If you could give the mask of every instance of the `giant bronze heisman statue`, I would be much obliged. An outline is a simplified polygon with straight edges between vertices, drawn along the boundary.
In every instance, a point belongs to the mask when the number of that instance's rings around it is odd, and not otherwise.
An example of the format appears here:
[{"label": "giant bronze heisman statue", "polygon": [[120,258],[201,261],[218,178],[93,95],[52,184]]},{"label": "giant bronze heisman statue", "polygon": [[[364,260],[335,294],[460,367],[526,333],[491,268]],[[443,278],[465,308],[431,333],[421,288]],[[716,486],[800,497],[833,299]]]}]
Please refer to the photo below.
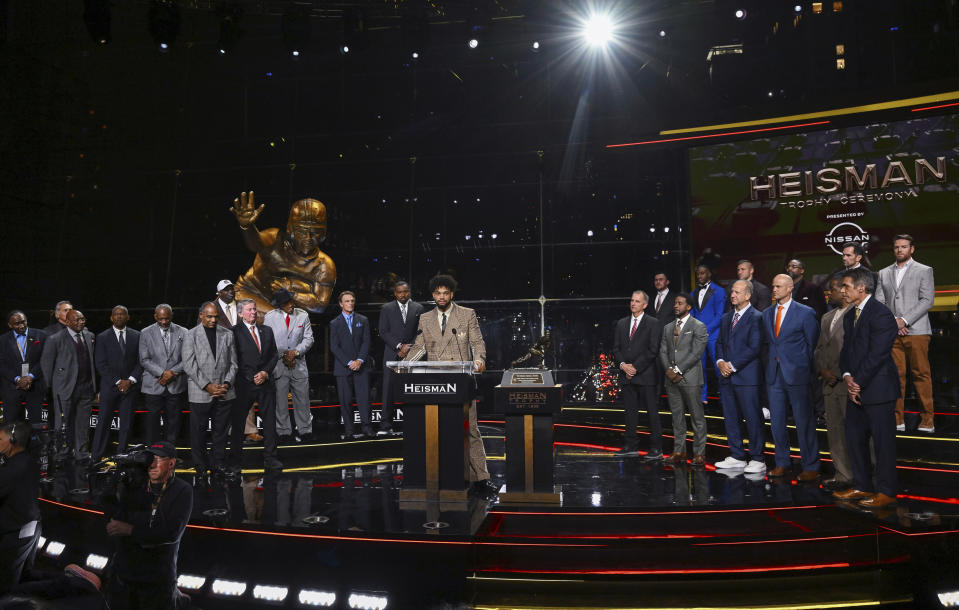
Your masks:
[{"label": "giant bronze heisman statue", "polygon": [[327,229],[325,204],[315,199],[309,198],[296,201],[292,204],[286,229],[270,228],[260,231],[254,224],[266,205],[256,207],[253,191],[241,193],[230,209],[235,216],[242,231],[245,245],[256,254],[251,268],[236,281],[235,288],[237,300],[247,298],[254,299],[258,310],[265,313],[273,309],[270,303],[273,293],[283,288],[294,294],[294,305],[314,313],[321,313],[329,302],[336,279],[336,268],[333,260],[317,247],[325,240]]}]

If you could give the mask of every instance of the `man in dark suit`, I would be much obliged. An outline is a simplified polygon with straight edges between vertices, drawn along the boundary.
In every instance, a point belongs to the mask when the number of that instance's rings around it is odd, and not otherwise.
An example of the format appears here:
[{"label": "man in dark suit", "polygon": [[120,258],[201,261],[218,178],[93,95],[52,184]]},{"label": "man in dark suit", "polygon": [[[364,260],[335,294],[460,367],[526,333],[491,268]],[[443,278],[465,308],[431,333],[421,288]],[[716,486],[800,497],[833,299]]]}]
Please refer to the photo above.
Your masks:
[{"label": "man in dark suit", "polygon": [[820,287],[804,278],[805,270],[804,263],[798,259],[793,259],[788,262],[786,269],[787,273],[793,282],[793,291],[791,295],[791,299],[806,306],[811,307],[814,311],[818,321],[826,311],[826,306],[824,292]]},{"label": "man in dark suit", "polygon": [[55,320],[49,325],[41,330],[49,337],[67,328],[67,324],[66,317],[69,311],[73,309],[71,302],[63,299],[56,304],[54,312]]},{"label": "man in dark suit", "polygon": [[648,304],[648,295],[640,289],[632,294],[629,307],[632,314],[619,320],[616,325],[613,344],[614,356],[624,377],[623,388],[625,407],[625,434],[623,450],[616,455],[625,456],[638,456],[638,439],[637,434],[638,414],[640,407],[647,413],[650,433],[649,450],[645,460],[661,460],[663,456],[662,447],[662,430],[656,395],[659,380],[656,362],[659,351],[662,327],[658,320],[643,313]]},{"label": "man in dark suit", "polygon": [[[844,339],[840,359],[840,367],[849,398],[846,410],[846,433],[847,447],[853,470],[853,485],[850,489],[833,494],[839,499],[848,501],[859,500],[858,505],[869,508],[878,508],[896,503],[897,486],[895,436],[895,404],[900,395],[899,377],[891,352],[898,333],[898,326],[894,316],[888,308],[873,297],[873,273],[866,269],[852,269],[843,274],[842,292],[855,310],[844,315]],[[875,457],[875,487],[873,483],[873,470],[870,458],[870,439]]]},{"label": "man in dark suit", "polygon": [[[334,356],[334,371],[344,428],[341,438],[368,436],[374,436],[370,418],[371,408],[369,395],[371,366],[369,356],[371,337],[368,318],[355,312],[355,293],[347,290],[340,293],[339,302],[342,312],[330,322],[330,349]],[[352,408],[354,391],[362,427],[362,434],[354,434]]]},{"label": "man in dark suit", "polygon": [[670,281],[665,273],[657,273],[654,277],[653,283],[656,292],[652,297],[652,301],[645,311],[645,314],[656,318],[662,326],[674,319],[673,306],[675,299],[676,293],[669,288]]},{"label": "man in dark suit", "polygon": [[787,476],[791,467],[789,438],[786,420],[791,406],[799,440],[803,470],[797,478],[801,481],[813,481],[819,477],[819,452],[815,426],[815,419],[809,399],[809,384],[813,374],[813,358],[819,330],[815,311],[791,298],[793,291],[793,282],[789,275],[781,274],[773,278],[772,295],[777,304],[762,313],[763,340],[768,349],[765,378],[771,413],[770,421],[775,447],[775,468],[767,473],[772,477]]},{"label": "man in dark suit", "polygon": [[244,434],[244,422],[254,402],[258,402],[264,435],[264,465],[267,470],[281,470],[283,466],[276,456],[277,438],[275,409],[276,405],[275,384],[271,376],[279,359],[278,349],[271,327],[257,323],[257,311],[255,302],[251,299],[245,299],[236,303],[240,322],[233,328],[237,358],[236,400],[231,411],[232,426],[230,450],[233,470],[238,470],[242,465],[242,446]]},{"label": "man in dark suit", "polygon": [[[240,319],[235,298],[235,290],[234,285],[229,279],[223,279],[217,283],[217,298],[214,302],[217,309],[217,325],[232,331]],[[254,411],[251,407],[244,422],[244,435],[247,443],[254,443],[262,441],[264,437],[258,433]]]},{"label": "man in dark suit", "polygon": [[3,402],[4,423],[11,424],[17,422],[24,416],[22,403],[26,403],[30,424],[35,429],[42,429],[41,407],[45,389],[41,366],[41,360],[46,334],[39,330],[28,327],[27,317],[22,311],[14,310],[8,315],[8,325],[11,331],[0,336],[0,398]]},{"label": "man in dark suit", "polygon": [[97,335],[95,353],[96,368],[100,376],[100,396],[98,420],[91,452],[95,463],[107,453],[112,417],[115,410],[119,415],[119,426],[117,452],[125,452],[132,425],[135,399],[138,393],[143,370],[139,360],[139,331],[127,328],[129,314],[126,307],[119,305],[112,309],[110,318],[112,327]]},{"label": "man in dark suit", "polygon": [[[765,471],[764,452],[764,421],[760,406],[759,387],[762,381],[760,358],[761,334],[761,315],[751,303],[752,291],[752,282],[743,279],[735,281],[729,293],[734,310],[723,315],[716,347],[716,366],[719,376],[725,427],[731,456],[715,464],[718,469],[741,469],[749,473],[760,473]],[[749,441],[749,462],[743,444],[741,426],[741,420],[745,420]]]},{"label": "man in dark suit", "polygon": [[85,316],[78,310],[73,309],[67,315],[68,328],[48,338],[41,359],[43,377],[51,387],[53,398],[51,414],[53,428],[57,431],[57,459],[63,461],[72,450],[74,459],[85,460],[90,458],[89,451],[88,430],[93,398],[96,393],[96,375],[94,353],[94,334],[85,329]]},{"label": "man in dark suit", "polygon": [[[753,263],[747,259],[738,260],[736,271],[738,280],[747,280],[751,282],[752,286],[752,292],[750,304],[760,313],[771,305],[771,293],[769,288],[754,278],[755,269]],[[733,307],[730,301],[730,308],[734,308]]]},{"label": "man in dark suit", "polygon": [[841,272],[855,269],[862,268],[869,272],[872,276],[874,281],[875,289],[874,293],[877,298],[882,289],[878,273],[873,271],[867,266],[868,262],[865,246],[859,242],[849,242],[842,246],[841,256],[842,266]]},{"label": "man in dark suit", "polygon": [[712,274],[710,268],[704,264],[696,267],[697,289],[691,294],[692,316],[706,326],[708,337],[707,349],[703,356],[703,385],[701,393],[701,399],[704,405],[707,401],[707,371],[715,360],[715,346],[718,336],[720,321],[724,312],[726,300],[725,290],[720,286],[712,281]]},{"label": "man in dark suit", "polygon": [[400,360],[404,358],[413,344],[423,306],[410,298],[410,285],[404,281],[398,281],[394,287],[394,301],[384,304],[380,313],[378,331],[384,343],[382,394],[382,418],[376,435],[386,435],[391,433],[394,413],[394,406],[392,382],[394,373],[386,364],[387,361]]}]

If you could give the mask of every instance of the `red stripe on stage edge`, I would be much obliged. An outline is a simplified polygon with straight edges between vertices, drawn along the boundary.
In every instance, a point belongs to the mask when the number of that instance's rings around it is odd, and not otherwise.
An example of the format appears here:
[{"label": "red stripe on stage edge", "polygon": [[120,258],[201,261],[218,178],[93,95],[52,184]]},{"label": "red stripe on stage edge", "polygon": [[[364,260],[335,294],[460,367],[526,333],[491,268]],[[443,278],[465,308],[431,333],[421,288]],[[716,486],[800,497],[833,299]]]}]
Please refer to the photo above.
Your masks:
[{"label": "red stripe on stage edge", "polygon": [[609,144],[604,147],[608,148],[617,148],[652,144],[694,140],[756,133],[806,127],[829,124],[829,120],[820,121],[773,127],[710,134],[655,140],[616,144]]},{"label": "red stripe on stage edge", "polygon": [[102,511],[85,508],[79,506],[67,504],[59,502],[45,498],[40,497],[39,500],[47,503],[66,508],[90,513],[95,514],[102,515],[105,513]]},{"label": "red stripe on stage edge", "polygon": [[911,109],[911,112],[916,112],[942,108],[953,107],[959,105],[959,102],[954,102],[952,103],[945,104],[923,107],[915,108]]},{"label": "red stripe on stage edge", "polygon": [[908,499],[929,502],[959,505],[959,498],[941,498],[922,496],[907,494],[897,494],[896,498]]},{"label": "red stripe on stage edge", "polygon": [[693,546],[711,546],[734,545],[765,544],[770,544],[819,541],[832,540],[842,540],[854,538],[876,536],[873,532],[863,534],[841,535],[834,536],[805,538],[783,539],[775,539],[751,541],[704,542],[693,543]]},{"label": "red stripe on stage edge", "polygon": [[715,509],[708,507],[698,510],[689,510],[679,511],[671,510],[638,512],[634,511],[612,512],[607,511],[599,512],[558,512],[491,510],[487,514],[494,515],[525,516],[542,516],[546,515],[553,516],[634,516],[693,515],[704,516],[714,514],[720,514],[750,512],[759,512],[818,509],[827,508],[836,508],[836,504],[822,504],[818,505],[767,507],[728,509]]}]

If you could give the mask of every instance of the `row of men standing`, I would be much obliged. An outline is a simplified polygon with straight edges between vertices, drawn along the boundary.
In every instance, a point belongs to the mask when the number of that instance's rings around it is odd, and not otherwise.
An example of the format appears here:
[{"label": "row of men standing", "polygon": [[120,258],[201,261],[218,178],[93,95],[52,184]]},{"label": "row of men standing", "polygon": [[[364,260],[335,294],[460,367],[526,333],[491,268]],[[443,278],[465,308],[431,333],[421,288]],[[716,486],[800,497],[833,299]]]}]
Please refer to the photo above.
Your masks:
[{"label": "row of men standing", "polygon": [[[819,450],[808,388],[818,375],[827,396],[827,429],[836,475],[825,484],[844,500],[858,500],[866,507],[884,506],[895,501],[895,428],[902,419],[902,394],[905,384],[904,365],[893,359],[905,335],[928,332],[928,312],[932,296],[932,269],[913,261],[914,241],[908,234],[894,239],[895,263],[877,275],[855,263],[832,277],[830,302],[838,306],[819,323],[814,309],[797,301],[795,284],[805,271],[800,261],[789,261],[794,273],[776,276],[770,296],[777,304],[760,314],[751,263],[740,261],[740,277],[730,289],[731,312],[722,313],[721,287],[711,288],[708,268],[696,269],[700,287],[691,295],[672,295],[674,320],[657,333],[660,322],[643,318],[648,299],[643,291],[634,292],[630,306],[633,315],[618,322],[613,349],[625,377],[626,441],[622,455],[636,454],[637,409],[643,405],[650,415],[650,449],[647,459],[662,459],[661,429],[656,408],[656,385],[665,381],[676,440],[672,459],[685,462],[685,410],[690,410],[694,431],[693,464],[703,464],[706,432],[702,404],[696,396],[704,385],[702,359],[710,358],[718,373],[731,456],[715,465],[719,468],[739,468],[752,473],[765,472],[763,422],[759,402],[761,386],[768,394],[776,463],[769,476],[786,476],[791,467],[786,419],[791,409],[797,427],[803,469],[798,478],[807,482],[819,478]],[[657,298],[651,312],[663,320],[668,281],[662,274],[656,276]],[[702,313],[711,298],[719,311],[712,329],[688,313],[694,309]],[[747,456],[740,427],[744,419],[750,443]],[[869,448],[870,438],[876,450],[874,482]],[[882,303],[883,297],[890,299],[893,313]],[[655,368],[657,355],[666,379]],[[760,350],[765,343],[767,354],[763,364]],[[918,387],[924,378],[913,373]],[[855,314],[845,316],[854,304]]]}]

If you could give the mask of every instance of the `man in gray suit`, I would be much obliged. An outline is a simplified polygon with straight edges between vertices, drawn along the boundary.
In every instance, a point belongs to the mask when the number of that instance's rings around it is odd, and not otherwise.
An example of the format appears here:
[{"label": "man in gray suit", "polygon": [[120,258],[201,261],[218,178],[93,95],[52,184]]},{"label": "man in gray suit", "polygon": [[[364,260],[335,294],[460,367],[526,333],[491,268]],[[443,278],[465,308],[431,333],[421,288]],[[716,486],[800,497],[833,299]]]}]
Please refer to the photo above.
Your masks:
[{"label": "man in gray suit", "polygon": [[674,440],[674,447],[671,459],[675,463],[686,463],[686,434],[685,411],[688,407],[691,417],[694,436],[692,465],[705,466],[706,425],[703,407],[700,397],[704,380],[702,360],[708,341],[708,333],[705,324],[689,315],[692,308],[689,297],[684,294],[677,294],[674,305],[675,320],[663,327],[659,353],[660,362],[665,372],[667,397],[672,416]]},{"label": "man in gray suit", "polygon": [[72,309],[66,315],[67,329],[54,335],[47,340],[41,362],[44,379],[50,384],[53,398],[53,426],[57,433],[57,448],[56,459],[62,461],[72,452],[74,459],[81,461],[89,460],[89,426],[93,398],[96,393],[96,377],[93,333],[85,329],[85,316],[78,310]]},{"label": "man in gray suit", "polygon": [[933,305],[935,286],[933,268],[912,259],[915,249],[914,238],[906,233],[894,237],[893,248],[896,262],[879,272],[879,286],[876,290],[876,299],[891,309],[899,328],[899,334],[893,346],[892,355],[899,373],[901,394],[896,403],[895,412],[897,431],[905,431],[903,397],[905,393],[907,365],[911,371],[913,383],[919,396],[922,411],[918,431],[931,433],[935,431],[934,423],[933,394],[928,353],[931,336],[931,328],[928,312]]},{"label": "man in gray suit", "polygon": [[853,483],[853,472],[846,448],[845,423],[848,392],[841,378],[839,363],[844,334],[843,316],[849,311],[849,300],[841,293],[842,275],[838,273],[832,276],[829,281],[829,305],[836,307],[826,313],[820,322],[820,333],[814,353],[814,360],[823,391],[828,444],[835,474],[832,478],[823,481],[823,488],[832,491],[841,491]]},{"label": "man in gray suit", "polygon": [[314,440],[309,400],[309,374],[304,356],[314,343],[314,339],[309,317],[305,310],[294,307],[294,295],[286,289],[281,289],[273,294],[271,304],[276,308],[267,313],[264,318],[264,324],[272,328],[280,357],[272,374],[276,384],[276,425],[279,443],[288,443],[292,440],[293,432],[290,420],[288,395],[292,394],[292,403],[298,436],[301,442],[310,442]]},{"label": "man in gray suit", "polygon": [[173,314],[171,305],[160,304],[155,307],[154,318],[156,322],[141,331],[139,346],[139,359],[143,369],[141,391],[144,395],[147,409],[147,445],[161,439],[160,422],[161,414],[166,428],[162,438],[174,444],[179,431],[180,415],[186,404],[187,379],[183,374],[182,343],[187,330],[183,327],[172,322]]},{"label": "man in gray suit", "polygon": [[233,332],[217,324],[217,307],[213,302],[207,302],[201,307],[200,314],[201,323],[187,332],[183,341],[182,351],[183,369],[188,379],[187,389],[191,412],[190,423],[191,455],[200,485],[205,483],[205,476],[211,466],[206,448],[205,435],[209,420],[213,418],[213,467],[216,473],[226,475],[226,454],[227,430],[230,422],[230,414],[236,394],[233,384],[238,368]]}]

